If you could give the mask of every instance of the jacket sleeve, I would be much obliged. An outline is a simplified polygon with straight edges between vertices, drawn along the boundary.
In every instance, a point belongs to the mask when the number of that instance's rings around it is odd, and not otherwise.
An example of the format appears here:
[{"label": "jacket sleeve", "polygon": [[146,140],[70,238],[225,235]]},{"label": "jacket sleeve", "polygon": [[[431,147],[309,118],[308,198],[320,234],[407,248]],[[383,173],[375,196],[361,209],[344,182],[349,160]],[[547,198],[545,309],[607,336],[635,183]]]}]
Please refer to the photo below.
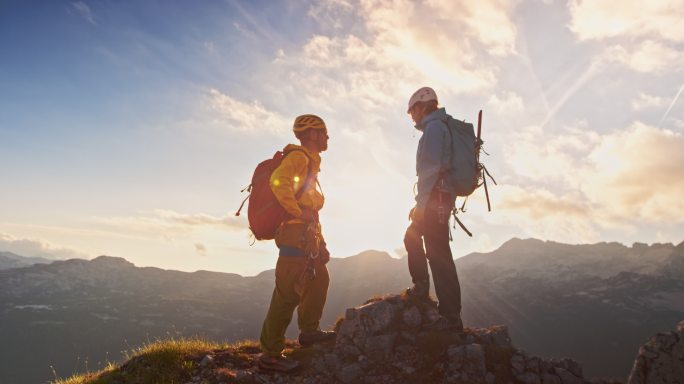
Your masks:
[{"label": "jacket sleeve", "polygon": [[423,137],[423,145],[417,160],[418,164],[418,177],[416,201],[416,206],[418,210],[425,210],[432,191],[438,180],[442,166],[443,146],[446,130],[443,122],[439,121],[434,121],[427,125],[424,130]]},{"label": "jacket sleeve", "polygon": [[276,198],[283,208],[291,215],[296,218],[301,216],[302,212],[296,199],[296,192],[304,185],[308,171],[308,159],[305,154],[298,151],[293,151],[285,156],[280,165],[273,172],[270,179],[270,186]]}]

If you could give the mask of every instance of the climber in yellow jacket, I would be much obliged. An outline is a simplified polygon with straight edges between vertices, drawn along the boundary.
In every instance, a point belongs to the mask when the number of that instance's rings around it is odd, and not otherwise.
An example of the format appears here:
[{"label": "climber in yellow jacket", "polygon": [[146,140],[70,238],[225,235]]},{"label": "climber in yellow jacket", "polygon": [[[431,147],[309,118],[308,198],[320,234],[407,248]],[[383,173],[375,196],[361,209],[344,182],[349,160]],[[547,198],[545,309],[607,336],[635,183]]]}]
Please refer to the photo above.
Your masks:
[{"label": "climber in yellow jacket", "polygon": [[297,308],[300,333],[297,341],[303,346],[334,339],[334,332],[320,330],[320,321],[327,296],[329,277],[326,265],[330,256],[322,236],[318,213],[324,203],[324,197],[317,189],[317,175],[320,170],[320,152],[327,150],[329,138],[324,120],[314,115],[301,115],[294,120],[293,132],[302,145],[287,145],[284,150],[285,156],[280,165],[273,171],[270,181],[272,190],[277,200],[289,215],[276,232],[275,241],[280,251],[275,274],[275,287],[268,312],[262,327],[260,342],[263,353],[258,362],[260,369],[286,372],[298,368],[298,362],[281,355],[285,345],[285,332],[291,321],[294,309]]},{"label": "climber in yellow jacket", "polygon": [[[288,144],[283,151],[285,155],[279,167],[274,170],[271,176],[271,189],[280,204],[293,219],[289,221],[305,222],[313,220],[324,203],[324,197],[315,187],[315,178],[320,169],[321,158],[318,152],[312,151],[301,145]],[[295,197],[295,193],[305,186],[310,171],[314,173],[311,181],[298,201]],[[324,146],[327,148],[327,138]]]}]

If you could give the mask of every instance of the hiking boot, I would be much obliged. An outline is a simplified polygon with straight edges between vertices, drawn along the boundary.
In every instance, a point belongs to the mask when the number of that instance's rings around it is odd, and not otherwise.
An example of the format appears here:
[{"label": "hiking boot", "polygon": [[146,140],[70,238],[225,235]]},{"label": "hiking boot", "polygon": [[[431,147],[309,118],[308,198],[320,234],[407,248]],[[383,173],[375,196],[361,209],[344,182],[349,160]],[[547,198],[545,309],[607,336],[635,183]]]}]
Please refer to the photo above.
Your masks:
[{"label": "hiking boot", "polygon": [[411,287],[406,290],[407,295],[411,298],[422,300],[429,300],[429,283],[423,282],[417,282]]},{"label": "hiking boot", "polygon": [[294,360],[283,355],[273,356],[263,353],[258,360],[258,367],[263,370],[267,371],[287,373],[297,369],[300,365],[299,361]]},{"label": "hiking boot", "polygon": [[319,343],[335,340],[336,336],[336,332],[332,331],[328,331],[316,330],[317,331],[300,332],[298,339],[299,344],[303,347],[308,347],[314,344]]},{"label": "hiking boot", "polygon": [[463,323],[460,317],[450,317],[440,316],[437,320],[424,326],[425,329],[433,331],[448,332],[452,332],[462,334],[464,331]]}]

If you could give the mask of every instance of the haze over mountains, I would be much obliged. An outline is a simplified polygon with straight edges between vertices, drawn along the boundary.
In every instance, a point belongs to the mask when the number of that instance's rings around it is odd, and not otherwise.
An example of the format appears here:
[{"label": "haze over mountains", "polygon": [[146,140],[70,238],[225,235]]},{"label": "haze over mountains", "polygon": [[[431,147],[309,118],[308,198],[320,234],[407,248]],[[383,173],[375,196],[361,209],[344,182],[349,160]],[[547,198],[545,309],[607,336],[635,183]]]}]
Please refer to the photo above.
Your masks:
[{"label": "haze over mountains", "polygon": [[47,264],[52,263],[55,259],[48,259],[40,257],[26,257],[15,254],[11,252],[0,252],[0,270],[7,269],[24,267],[29,266],[36,264]]},{"label": "haze over mountains", "polygon": [[[257,339],[273,286],[273,269],[251,277],[202,271],[192,273],[137,267],[123,259],[103,256],[90,261],[76,259],[0,271],[0,383],[33,383],[52,379],[51,364],[61,377],[86,369],[84,359],[88,358],[88,368],[95,369],[107,360],[119,360],[121,351],[169,334],[198,335],[220,340]],[[471,254],[456,261],[462,288],[465,326],[508,325],[517,347],[543,357],[570,357],[582,362],[587,376],[626,378],[639,346],[654,333],[671,329],[684,315],[684,244],[635,244],[630,248],[617,243],[569,245],[537,240],[512,239],[493,252]],[[330,325],[349,307],[359,305],[373,295],[399,292],[410,284],[405,260],[394,259],[384,252],[368,251],[356,256],[330,260],[331,285],[323,321],[324,326]],[[288,335],[296,336],[296,329],[292,326]]]}]

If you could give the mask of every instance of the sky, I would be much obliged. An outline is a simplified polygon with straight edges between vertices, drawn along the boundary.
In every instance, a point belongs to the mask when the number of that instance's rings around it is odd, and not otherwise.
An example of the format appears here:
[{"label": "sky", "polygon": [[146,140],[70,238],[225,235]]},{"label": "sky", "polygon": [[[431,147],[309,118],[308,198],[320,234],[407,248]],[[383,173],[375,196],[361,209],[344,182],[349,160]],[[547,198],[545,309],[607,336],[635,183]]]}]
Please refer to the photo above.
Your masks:
[{"label": "sky", "polygon": [[0,251],[62,259],[108,255],[124,257],[137,265],[189,271],[210,270],[252,275],[274,267],[278,252],[271,241],[251,244],[245,216],[235,217],[256,164],[296,140],[290,130],[295,116],[312,112],[326,120],[330,137],[329,150],[323,153],[320,181],[327,200],[320,217],[332,257],[347,257],[372,248],[401,257],[408,212],[414,204],[415,152],[420,134],[405,111],[411,93],[422,86],[431,86],[450,115],[473,123],[483,109],[484,162],[499,185],[489,185],[493,211],[487,212],[482,188],[474,193],[460,218],[473,234],[472,239],[456,227],[451,245],[455,257],[493,250],[512,237],[531,237],[574,244],[603,242],[681,242],[684,238],[684,35],[684,0],[625,1],[609,0],[452,1],[446,0],[199,1],[195,2],[129,1],[0,1]]}]

